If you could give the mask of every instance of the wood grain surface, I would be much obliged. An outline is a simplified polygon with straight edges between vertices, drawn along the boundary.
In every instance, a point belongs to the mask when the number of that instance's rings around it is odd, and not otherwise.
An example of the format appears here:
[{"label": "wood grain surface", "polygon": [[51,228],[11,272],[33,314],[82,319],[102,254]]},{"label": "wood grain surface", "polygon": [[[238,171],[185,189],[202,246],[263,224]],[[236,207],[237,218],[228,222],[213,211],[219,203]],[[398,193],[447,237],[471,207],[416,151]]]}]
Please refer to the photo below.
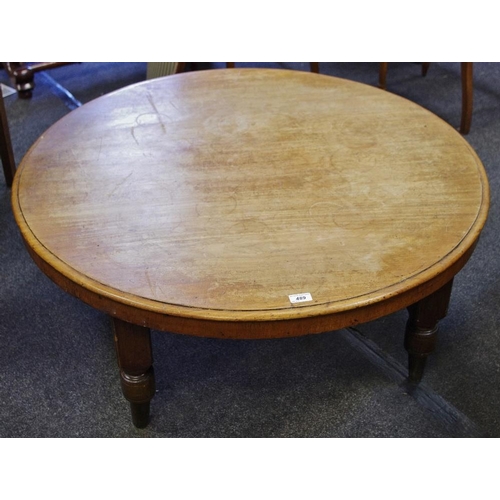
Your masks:
[{"label": "wood grain surface", "polygon": [[[250,338],[309,333],[366,321],[407,306],[443,286],[467,262],[485,222],[489,203],[488,183],[481,161],[460,134],[432,113],[398,96],[365,85],[323,75],[283,70],[236,69],[193,72],[152,80],[101,97],[68,114],[42,135],[22,161],[13,188],[13,211],[30,253],[43,271],[66,290],[109,314],[146,326],[193,334]],[[312,301],[292,305],[288,295],[310,292]],[[269,328],[269,321],[287,326]]]}]

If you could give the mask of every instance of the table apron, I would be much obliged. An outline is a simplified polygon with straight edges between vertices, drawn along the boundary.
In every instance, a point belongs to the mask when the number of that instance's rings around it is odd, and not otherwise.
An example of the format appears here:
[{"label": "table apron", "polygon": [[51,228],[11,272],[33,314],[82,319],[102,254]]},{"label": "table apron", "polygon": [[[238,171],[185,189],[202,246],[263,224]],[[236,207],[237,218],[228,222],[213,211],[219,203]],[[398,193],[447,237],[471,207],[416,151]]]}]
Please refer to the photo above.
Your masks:
[{"label": "table apron", "polygon": [[73,281],[45,261],[26,243],[28,251],[36,264],[48,277],[65,291],[93,307],[111,316],[133,324],[158,330],[203,337],[237,339],[257,339],[293,337],[337,330],[371,321],[410,306],[433,293],[451,280],[463,267],[470,258],[480,237],[450,266],[443,266],[442,272],[434,274],[431,279],[402,293],[398,292],[364,306],[327,314],[288,318],[274,317],[264,320],[249,319],[233,320],[214,320],[203,318],[167,314],[116,301],[105,295],[88,289]]}]

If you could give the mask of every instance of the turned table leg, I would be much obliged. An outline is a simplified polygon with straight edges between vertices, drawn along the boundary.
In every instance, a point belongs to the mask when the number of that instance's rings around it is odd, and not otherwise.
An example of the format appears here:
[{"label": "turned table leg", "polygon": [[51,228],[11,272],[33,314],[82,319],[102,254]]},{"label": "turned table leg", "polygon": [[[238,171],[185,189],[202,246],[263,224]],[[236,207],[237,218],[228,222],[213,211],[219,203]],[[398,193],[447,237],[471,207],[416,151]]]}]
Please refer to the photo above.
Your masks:
[{"label": "turned table leg", "polygon": [[120,371],[122,391],[125,397],[130,403],[133,423],[137,428],[143,428],[148,425],[149,419],[150,402],[155,393],[155,384],[150,333],[149,328],[142,327],[113,318],[114,332],[114,337]]},{"label": "turned table leg", "polygon": [[452,288],[453,280],[451,280],[432,294],[409,307],[409,318],[407,324],[404,345],[409,355],[409,381],[413,383],[419,383],[422,377],[427,356],[433,352],[436,344],[438,328],[438,322],[446,316],[447,312]]}]

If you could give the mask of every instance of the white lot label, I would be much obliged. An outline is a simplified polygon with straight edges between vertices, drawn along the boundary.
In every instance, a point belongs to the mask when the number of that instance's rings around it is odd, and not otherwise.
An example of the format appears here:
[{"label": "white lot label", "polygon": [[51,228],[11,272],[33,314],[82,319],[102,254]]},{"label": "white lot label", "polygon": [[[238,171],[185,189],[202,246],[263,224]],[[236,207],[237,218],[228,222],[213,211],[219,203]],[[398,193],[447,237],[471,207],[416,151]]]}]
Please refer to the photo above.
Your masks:
[{"label": "white lot label", "polygon": [[299,293],[301,294],[297,294],[289,295],[289,299],[292,304],[305,302],[313,300],[311,294],[309,293]]}]

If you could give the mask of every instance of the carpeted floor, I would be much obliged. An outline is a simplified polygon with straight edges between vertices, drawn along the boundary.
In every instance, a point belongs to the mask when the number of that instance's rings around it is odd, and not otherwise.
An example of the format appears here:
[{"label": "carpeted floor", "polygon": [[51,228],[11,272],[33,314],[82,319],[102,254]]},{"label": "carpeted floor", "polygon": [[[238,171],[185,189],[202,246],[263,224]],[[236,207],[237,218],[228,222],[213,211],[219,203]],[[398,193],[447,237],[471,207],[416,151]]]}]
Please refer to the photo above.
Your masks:
[{"label": "carpeted floor", "polygon": [[[13,219],[10,204],[10,191],[0,178],[0,367],[0,437],[465,437],[500,437],[500,337],[499,286],[500,264],[497,258],[497,241],[500,230],[500,217],[496,194],[500,183],[500,63],[476,63],[474,67],[474,111],[470,135],[466,137],[485,165],[491,185],[491,205],[489,219],[473,257],[456,278],[448,317],[441,322],[438,349],[429,361],[422,386],[414,392],[407,387],[403,375],[407,360],[403,344],[406,310],[350,330],[283,340],[241,341],[203,339],[153,331],[153,343],[158,391],[153,401],[150,427],[139,431],[131,425],[128,406],[121,393],[109,318],[63,292],[39,271],[26,252]],[[85,103],[101,95],[146,78],[146,63],[85,63],[59,68],[37,76],[32,100],[19,100],[15,94],[5,98],[16,160],[20,161],[31,144],[55,121],[69,112],[75,102]],[[458,128],[461,109],[460,65],[456,63],[433,63],[424,79],[416,63],[390,63],[388,75],[388,90],[413,100]],[[378,63],[320,63],[321,73],[378,85]],[[280,67],[308,71],[309,63],[236,63],[240,66]],[[198,63],[198,69],[224,67],[224,63]],[[71,92],[74,101],[62,95],[56,83]],[[0,70],[0,83],[10,85],[7,74]]]}]

